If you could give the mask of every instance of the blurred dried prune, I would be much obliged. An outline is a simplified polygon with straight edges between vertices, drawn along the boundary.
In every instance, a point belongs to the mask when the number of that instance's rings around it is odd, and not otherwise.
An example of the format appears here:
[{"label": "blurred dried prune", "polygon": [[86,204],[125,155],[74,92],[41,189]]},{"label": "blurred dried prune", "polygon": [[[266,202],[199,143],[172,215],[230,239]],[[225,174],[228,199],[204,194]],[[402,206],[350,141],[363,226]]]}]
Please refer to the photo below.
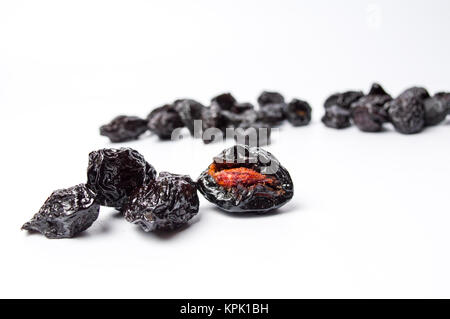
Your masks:
[{"label": "blurred dried prune", "polygon": [[425,126],[431,126],[436,125],[443,121],[448,113],[450,108],[450,93],[441,92],[436,94],[432,97],[425,99],[424,103],[425,113]]},{"label": "blurred dried prune", "polygon": [[179,114],[181,119],[183,123],[188,129],[191,135],[192,136],[196,136],[194,129],[194,120],[202,120],[202,113],[205,108],[205,106],[198,102],[194,100],[190,99],[182,99],[174,102],[175,108]]},{"label": "blurred dried prune", "polygon": [[98,217],[100,206],[95,203],[96,194],[84,184],[80,184],[70,188],[57,190],[53,192],[40,209],[31,220],[23,225],[22,229],[34,232],[39,232],[51,239],[70,238],[89,228]]},{"label": "blurred dried prune", "polygon": [[425,124],[425,109],[423,100],[413,96],[409,95],[404,95],[404,97],[399,97],[391,101],[387,104],[388,113],[390,121],[394,126],[397,131],[404,134],[412,134],[420,132],[423,128]]},{"label": "blurred dried prune", "polygon": [[259,106],[264,106],[268,104],[284,104],[285,101],[284,96],[277,92],[265,91],[263,91],[260,95],[257,100]]},{"label": "blurred dried prune", "polygon": [[374,83],[368,95],[362,97],[351,105],[352,109],[351,113],[353,121],[360,130],[366,132],[376,132],[381,131],[383,123],[388,122],[388,115],[384,106],[388,102],[392,100],[391,96],[385,92],[383,88],[379,84]]},{"label": "blurred dried prune", "polygon": [[290,123],[294,126],[298,127],[299,126],[304,126],[309,124],[311,120],[311,114],[312,110],[309,104],[305,101],[297,99],[293,99],[292,101],[284,106],[284,112],[285,116]]},{"label": "blurred dried prune", "polygon": [[229,110],[232,112],[237,114],[241,114],[248,111],[254,110],[254,105],[250,103],[244,102],[246,103],[237,103]]},{"label": "blurred dried prune", "polygon": [[402,92],[398,97],[398,98],[403,99],[415,98],[419,100],[424,100],[430,97],[429,93],[428,92],[425,88],[421,87],[412,87]]},{"label": "blurred dried prune", "polygon": [[182,119],[174,106],[175,105],[167,104],[153,110],[148,116],[148,126],[151,132],[152,132],[159,136],[160,139],[166,140],[172,138],[172,133],[175,129],[183,127],[185,125]]},{"label": "blurred dried prune", "polygon": [[221,110],[230,110],[235,106],[237,102],[235,98],[229,93],[224,93],[212,98],[211,103],[211,104],[215,104],[218,105]]},{"label": "blurred dried prune", "polygon": [[115,143],[124,142],[137,139],[137,138],[148,130],[147,120],[134,116],[128,116],[122,115],[116,117],[109,123],[100,127],[100,135],[105,136],[109,138],[111,142]]},{"label": "blurred dried prune", "polygon": [[360,91],[346,91],[348,92],[338,93],[334,94],[327,98],[324,104],[326,114],[322,118],[322,122],[328,127],[338,129],[342,129],[351,126],[350,117],[351,112],[350,111],[351,104],[359,100],[364,94]]},{"label": "blurred dried prune", "polygon": [[225,150],[214,159],[212,164],[201,174],[197,182],[198,188],[207,200],[215,204],[224,210],[229,212],[258,213],[265,213],[271,211],[280,207],[287,203],[293,196],[293,184],[290,176],[288,172],[272,154],[261,148],[252,148],[248,146],[241,145],[237,145]]},{"label": "blurred dried prune", "polygon": [[146,161],[142,155],[135,150],[128,148],[123,148],[119,149],[103,149],[89,153],[89,162],[87,174],[88,181],[87,186],[97,193],[96,202],[103,206],[114,207],[120,209],[126,202],[131,194],[138,188],[149,183],[156,175],[155,169]]},{"label": "blurred dried prune", "polygon": [[260,106],[260,108],[258,112],[258,121],[263,122],[267,124],[269,124],[273,127],[280,125],[286,118],[284,111],[286,107],[286,103],[280,103],[278,104],[267,104]]},{"label": "blurred dried prune", "polygon": [[230,111],[221,111],[221,114],[225,120],[227,124],[227,127],[234,127],[232,128],[238,127],[242,125],[249,125],[256,121],[258,117],[258,113],[256,111],[252,110],[248,110],[244,112],[239,114],[234,113]]},{"label": "blurred dried prune", "polygon": [[218,139],[219,138],[223,138],[225,132],[227,127],[228,127],[228,123],[229,119],[224,116],[223,112],[217,104],[212,104],[211,106],[204,109],[202,113],[202,123],[203,133],[202,138],[204,143],[208,144]]},{"label": "blurred dried prune", "polygon": [[129,202],[124,209],[124,215],[127,221],[139,225],[143,230],[147,232],[155,230],[172,230],[184,225],[199,212],[199,200],[195,183],[189,176],[173,174],[166,172],[161,172],[157,179],[138,189],[131,197]]}]

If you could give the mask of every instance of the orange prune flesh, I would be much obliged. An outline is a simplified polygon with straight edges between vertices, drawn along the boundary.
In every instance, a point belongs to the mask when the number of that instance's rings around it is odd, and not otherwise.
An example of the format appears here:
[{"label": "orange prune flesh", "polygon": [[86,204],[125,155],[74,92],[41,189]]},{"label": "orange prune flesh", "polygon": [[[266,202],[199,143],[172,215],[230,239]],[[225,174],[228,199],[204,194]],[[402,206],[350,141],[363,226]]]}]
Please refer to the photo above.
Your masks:
[{"label": "orange prune flesh", "polygon": [[213,162],[200,176],[197,181],[197,187],[201,194],[209,201],[215,204],[220,208],[228,212],[247,213],[266,213],[282,206],[288,202],[293,196],[293,182],[288,172],[272,154],[259,147],[250,147],[246,145],[236,145],[221,152],[222,153],[215,157]]}]

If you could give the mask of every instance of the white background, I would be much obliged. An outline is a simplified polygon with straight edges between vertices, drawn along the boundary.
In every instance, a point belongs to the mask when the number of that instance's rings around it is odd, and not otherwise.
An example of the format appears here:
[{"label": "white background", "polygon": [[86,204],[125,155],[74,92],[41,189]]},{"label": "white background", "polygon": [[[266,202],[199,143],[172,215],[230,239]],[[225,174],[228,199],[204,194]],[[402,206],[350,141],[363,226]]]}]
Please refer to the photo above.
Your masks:
[{"label": "white background", "polygon": [[[340,131],[325,128],[320,122],[323,101],[329,94],[347,89],[368,89],[372,81],[380,81],[394,96],[411,85],[424,85],[432,92],[450,89],[450,1],[58,1],[1,1],[0,6],[0,127],[3,146],[1,152],[0,297],[211,297],[450,297],[450,191],[450,120],[411,137],[388,131],[377,134],[360,133],[355,127]],[[234,217],[220,211],[202,198],[199,215],[186,230],[170,235],[147,234],[125,221],[111,209],[103,209],[95,225],[76,239],[53,240],[19,231],[22,224],[32,217],[53,190],[84,182],[88,153],[94,149],[114,146],[98,134],[98,127],[120,113],[144,116],[154,107],[181,97],[191,97],[207,103],[213,95],[230,90],[240,101],[254,101],[262,89],[279,90],[288,98],[297,97],[308,100],[313,107],[313,123],[304,129],[285,125],[268,148],[290,171],[295,184],[295,198],[277,214],[264,217]],[[198,176],[216,154],[233,142],[205,145],[189,138],[176,142],[160,142],[152,135],[137,141],[120,145],[138,149],[156,169]]]}]

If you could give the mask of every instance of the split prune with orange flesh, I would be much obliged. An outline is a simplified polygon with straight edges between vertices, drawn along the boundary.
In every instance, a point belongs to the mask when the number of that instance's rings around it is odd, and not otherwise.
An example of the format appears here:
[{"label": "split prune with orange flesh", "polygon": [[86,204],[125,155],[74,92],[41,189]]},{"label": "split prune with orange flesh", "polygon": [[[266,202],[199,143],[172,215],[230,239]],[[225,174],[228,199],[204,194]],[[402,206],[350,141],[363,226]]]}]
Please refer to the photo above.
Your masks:
[{"label": "split prune with orange flesh", "polygon": [[202,195],[209,201],[215,204],[224,210],[230,212],[253,213],[265,213],[271,211],[280,207],[287,203],[293,196],[293,182],[288,172],[272,154],[261,148],[241,145],[237,145],[225,150],[215,158],[213,162],[200,176],[197,182],[198,188]]},{"label": "split prune with orange flesh", "polygon": [[109,123],[100,127],[100,135],[105,136],[109,138],[111,142],[116,143],[124,142],[137,139],[144,133],[148,130],[147,120],[134,116],[128,116],[122,115],[116,117]]},{"label": "split prune with orange flesh", "polygon": [[135,150],[128,148],[123,148],[119,149],[103,149],[89,153],[89,162],[87,174],[88,181],[86,185],[97,194],[96,201],[99,205],[113,207],[120,209],[127,201],[129,196],[137,189],[147,184],[156,177],[156,172],[152,165],[146,162],[143,156]]},{"label": "split prune with orange flesh", "polygon": [[175,129],[180,128],[185,126],[180,115],[176,109],[173,104],[167,104],[153,110],[148,116],[148,126],[151,132],[155,133],[160,139],[165,140],[172,138],[172,133]]},{"label": "split prune with orange flesh", "polygon": [[98,217],[100,206],[95,202],[96,194],[84,184],[80,184],[70,188],[57,190],[50,195],[41,208],[34,216],[31,220],[23,225],[22,229],[34,232],[39,232],[51,239],[70,238],[89,228]]},{"label": "split prune with orange flesh", "polygon": [[263,91],[260,95],[257,100],[259,106],[263,106],[269,104],[281,104],[285,102],[284,96],[277,92],[265,91]]},{"label": "split prune with orange flesh", "polygon": [[156,179],[138,189],[131,197],[129,202],[124,208],[123,212],[127,221],[139,225],[143,230],[147,232],[155,230],[172,230],[180,227],[184,225],[198,213],[199,209],[199,200],[195,183],[189,176],[173,174],[166,172],[161,172]]},{"label": "split prune with orange flesh", "polygon": [[292,101],[284,106],[284,113],[288,121],[295,127],[307,125],[311,120],[311,114],[312,110],[309,104],[305,101],[297,99],[293,99]]}]

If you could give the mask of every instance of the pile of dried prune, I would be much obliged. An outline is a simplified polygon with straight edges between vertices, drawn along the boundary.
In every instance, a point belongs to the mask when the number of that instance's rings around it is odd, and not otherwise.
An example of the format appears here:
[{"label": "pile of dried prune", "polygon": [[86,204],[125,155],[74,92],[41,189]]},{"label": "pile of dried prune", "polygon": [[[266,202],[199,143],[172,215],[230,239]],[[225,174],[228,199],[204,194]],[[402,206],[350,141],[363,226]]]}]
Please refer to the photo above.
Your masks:
[{"label": "pile of dried prune", "polygon": [[271,211],[280,207],[287,203],[293,196],[293,183],[288,172],[272,154],[258,147],[253,148],[245,145],[236,145],[224,151],[213,159],[213,163],[200,175],[197,182],[199,190],[207,200],[215,204],[222,209],[229,212],[250,213],[265,213]]},{"label": "pile of dried prune", "polygon": [[51,239],[70,238],[89,228],[98,217],[100,206],[114,207],[123,214],[128,222],[139,225],[146,232],[157,230],[168,231],[177,229],[187,224],[199,211],[198,189],[210,201],[229,212],[264,213],[281,207],[293,197],[293,183],[287,171],[272,154],[260,148],[252,148],[248,146],[238,145],[222,152],[195,183],[189,176],[162,172],[157,176],[156,170],[135,150],[129,148],[113,149],[103,149],[89,153],[87,182],[67,189],[61,189],[53,192],[33,218],[22,226],[23,230],[40,233]]},{"label": "pile of dried prune", "polygon": [[394,99],[383,89],[381,85],[374,83],[371,88],[368,94],[364,95],[361,91],[349,91],[332,95],[324,102],[325,113],[321,120],[327,127],[341,129],[349,127],[353,122],[361,131],[368,132],[377,132],[382,131],[384,123],[391,123],[396,131],[405,134],[413,134],[422,131],[425,127],[436,125],[443,121],[450,112],[450,93],[444,92],[436,93],[432,98],[424,87],[413,87],[406,90]]},{"label": "pile of dried prune", "polygon": [[[304,126],[309,124],[311,120],[311,106],[304,100],[294,99],[288,104],[279,92],[263,91],[257,99],[259,109],[255,108],[253,104],[239,102],[229,93],[224,93],[212,98],[208,107],[195,100],[191,99],[180,99],[155,109],[148,115],[146,120],[133,116],[128,117],[123,115],[116,118],[108,124],[102,126],[100,130],[101,135],[109,137],[111,142],[116,143],[136,139],[148,130],[163,140],[177,139],[178,135],[173,135],[185,126],[193,137],[202,139],[205,144],[228,137],[233,137],[233,131],[229,132],[227,130],[241,128],[239,134],[245,134],[248,128],[259,128],[270,129],[280,125],[286,120],[294,126]],[[262,137],[260,142],[258,138],[258,144],[263,145],[269,143],[269,138]]]}]

